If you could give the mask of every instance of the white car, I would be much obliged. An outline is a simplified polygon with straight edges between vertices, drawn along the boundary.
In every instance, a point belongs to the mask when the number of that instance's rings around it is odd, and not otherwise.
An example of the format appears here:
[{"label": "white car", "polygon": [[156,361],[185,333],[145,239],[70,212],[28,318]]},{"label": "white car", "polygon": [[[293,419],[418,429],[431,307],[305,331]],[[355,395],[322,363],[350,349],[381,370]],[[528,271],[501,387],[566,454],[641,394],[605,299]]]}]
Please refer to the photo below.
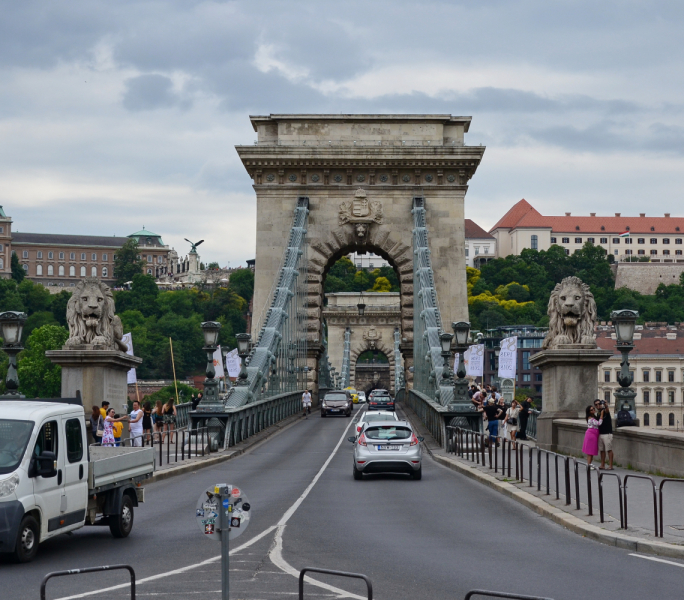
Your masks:
[{"label": "white car", "polygon": [[361,391],[359,391],[358,394],[358,402],[359,404],[366,403],[366,397],[365,392]]},{"label": "white car", "polygon": [[356,424],[356,430],[355,435],[358,437],[363,430],[370,422],[379,421],[397,421],[399,420],[395,412],[385,411],[376,411],[370,412],[366,411],[361,414],[359,421]]}]

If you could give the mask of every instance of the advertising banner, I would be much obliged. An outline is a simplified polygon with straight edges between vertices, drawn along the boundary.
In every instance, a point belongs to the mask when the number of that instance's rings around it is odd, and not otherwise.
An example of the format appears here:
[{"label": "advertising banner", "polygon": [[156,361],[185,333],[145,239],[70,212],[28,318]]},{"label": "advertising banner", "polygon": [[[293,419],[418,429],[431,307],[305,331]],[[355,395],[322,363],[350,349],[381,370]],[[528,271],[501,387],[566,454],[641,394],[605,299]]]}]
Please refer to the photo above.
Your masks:
[{"label": "advertising banner", "polygon": [[517,367],[517,336],[514,336],[502,339],[500,343],[500,349],[498,375],[500,377],[511,378],[515,379]]},{"label": "advertising banner", "polygon": [[218,346],[213,355],[213,363],[216,375],[214,376],[217,378],[222,378],[225,376],[224,372],[222,356],[221,352],[221,348],[222,347]]},{"label": "advertising banner", "polygon": [[226,365],[228,372],[229,378],[235,378],[239,376],[241,365],[241,361],[236,348],[229,352],[226,356]]},{"label": "advertising banner", "polygon": [[466,371],[468,376],[479,377],[483,377],[484,365],[484,344],[471,345],[464,355],[464,359],[466,366]]}]

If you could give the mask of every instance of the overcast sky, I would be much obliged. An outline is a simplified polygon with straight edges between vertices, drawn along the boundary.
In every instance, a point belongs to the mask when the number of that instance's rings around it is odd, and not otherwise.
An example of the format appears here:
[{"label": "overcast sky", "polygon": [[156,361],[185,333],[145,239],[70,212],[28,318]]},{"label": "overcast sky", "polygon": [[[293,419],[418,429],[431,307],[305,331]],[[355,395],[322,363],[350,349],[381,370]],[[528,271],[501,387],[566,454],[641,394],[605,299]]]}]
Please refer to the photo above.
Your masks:
[{"label": "overcast sky", "polygon": [[146,226],[184,254],[189,248],[182,238],[205,239],[201,259],[238,266],[255,253],[255,195],[233,146],[255,140],[248,115],[276,113],[447,113],[473,116],[466,144],[488,146],[466,198],[466,215],[488,229],[514,203],[524,197],[544,214],[637,213],[683,215],[684,163],[684,4],[680,1],[473,1],[294,1],[196,2],[190,1],[3,1],[0,22],[0,201],[18,231],[113,235],[126,235]]}]

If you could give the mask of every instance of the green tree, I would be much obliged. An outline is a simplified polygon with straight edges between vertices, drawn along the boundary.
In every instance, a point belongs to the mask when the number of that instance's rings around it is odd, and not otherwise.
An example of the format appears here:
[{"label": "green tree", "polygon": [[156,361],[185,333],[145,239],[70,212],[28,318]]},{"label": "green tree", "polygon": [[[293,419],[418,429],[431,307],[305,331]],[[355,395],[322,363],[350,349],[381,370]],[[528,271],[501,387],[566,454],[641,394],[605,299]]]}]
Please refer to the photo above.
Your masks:
[{"label": "green tree", "polygon": [[114,259],[114,274],[117,285],[122,285],[127,282],[132,281],[135,274],[142,274],[145,264],[143,260],[139,258],[139,251],[138,242],[134,239],[129,239],[124,245],[115,252]]},{"label": "green tree", "polygon": [[236,293],[249,303],[252,298],[254,290],[254,274],[251,269],[247,268],[239,269],[231,273],[229,280],[229,287]]},{"label": "green tree", "polygon": [[25,279],[26,273],[23,267],[20,263],[17,255],[14,252],[11,257],[11,276],[14,281],[20,283]]},{"label": "green tree", "polygon": [[60,325],[65,327],[67,326],[66,313],[67,305],[71,297],[72,293],[64,290],[57,294],[52,295],[50,309],[54,317]]},{"label": "green tree", "polygon": [[0,279],[0,311],[24,311],[25,307],[22,298],[17,289],[17,282],[13,279]]},{"label": "green tree", "polygon": [[216,270],[220,269],[219,263],[217,262],[211,262],[206,266],[207,270]]},{"label": "green tree", "polygon": [[45,355],[45,351],[63,348],[62,347],[68,338],[68,331],[62,327],[48,324],[34,330],[28,338],[26,348],[19,356],[18,367],[18,373],[20,384],[20,391],[30,398],[41,397],[49,398],[54,397],[59,397],[61,393],[61,367],[52,363]]},{"label": "green tree", "polygon": [[390,292],[392,287],[390,281],[385,277],[380,276],[376,278],[372,290],[374,292]]},{"label": "green tree", "polygon": [[26,279],[19,284],[17,288],[19,294],[26,311],[30,314],[36,312],[49,310],[52,302],[52,298],[50,292],[43,285],[35,283],[30,280]]}]

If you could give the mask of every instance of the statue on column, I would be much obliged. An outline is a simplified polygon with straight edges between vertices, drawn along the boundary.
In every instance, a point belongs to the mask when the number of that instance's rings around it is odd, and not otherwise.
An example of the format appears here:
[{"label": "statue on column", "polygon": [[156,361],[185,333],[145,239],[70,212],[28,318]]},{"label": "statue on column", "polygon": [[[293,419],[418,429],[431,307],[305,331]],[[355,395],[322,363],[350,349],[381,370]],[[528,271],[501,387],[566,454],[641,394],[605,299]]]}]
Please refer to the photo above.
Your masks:
[{"label": "statue on column", "polygon": [[582,282],[578,277],[570,276],[558,283],[552,292],[548,303],[549,329],[542,346],[543,349],[552,349],[567,345],[579,345],[596,347],[595,327],[597,323],[597,307],[593,296],[588,285]]}]

